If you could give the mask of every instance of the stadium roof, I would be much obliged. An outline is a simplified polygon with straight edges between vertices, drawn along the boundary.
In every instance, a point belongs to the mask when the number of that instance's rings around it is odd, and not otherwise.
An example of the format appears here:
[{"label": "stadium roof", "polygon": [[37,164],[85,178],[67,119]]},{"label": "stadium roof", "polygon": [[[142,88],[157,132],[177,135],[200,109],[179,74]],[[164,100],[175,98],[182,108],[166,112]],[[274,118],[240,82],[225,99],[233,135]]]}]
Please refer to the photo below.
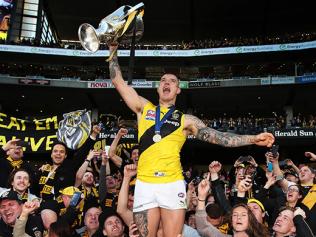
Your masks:
[{"label": "stadium roof", "polygon": [[[261,1],[245,0],[232,1],[210,0],[167,0],[143,0],[145,7],[144,24],[145,22],[145,32],[142,42],[174,42],[184,40],[201,39],[248,35],[268,35],[276,33],[285,33],[309,31],[316,31],[316,20],[314,13],[313,1],[305,0],[293,3],[282,0],[278,1],[266,0]],[[70,40],[78,40],[77,33],[79,25],[85,22],[97,26],[102,18],[111,13],[122,5],[135,5],[140,2],[132,0],[128,1],[124,0],[111,1],[107,0],[95,0],[91,1],[75,0],[45,0],[58,33],[61,39]]]}]

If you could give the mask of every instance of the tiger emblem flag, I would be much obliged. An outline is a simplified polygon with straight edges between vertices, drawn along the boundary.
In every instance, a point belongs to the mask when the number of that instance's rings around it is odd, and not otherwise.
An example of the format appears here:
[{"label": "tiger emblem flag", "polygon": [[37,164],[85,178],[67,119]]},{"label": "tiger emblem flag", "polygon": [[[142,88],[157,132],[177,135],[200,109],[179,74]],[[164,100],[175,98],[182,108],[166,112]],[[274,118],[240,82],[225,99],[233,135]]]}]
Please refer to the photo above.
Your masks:
[{"label": "tiger emblem flag", "polygon": [[57,139],[61,142],[62,142],[69,148],[75,150],[81,147],[85,142],[89,136],[91,131],[91,111],[83,110],[78,110],[76,111],[75,111],[63,114],[63,118],[64,119],[59,122],[59,127],[57,133]]}]

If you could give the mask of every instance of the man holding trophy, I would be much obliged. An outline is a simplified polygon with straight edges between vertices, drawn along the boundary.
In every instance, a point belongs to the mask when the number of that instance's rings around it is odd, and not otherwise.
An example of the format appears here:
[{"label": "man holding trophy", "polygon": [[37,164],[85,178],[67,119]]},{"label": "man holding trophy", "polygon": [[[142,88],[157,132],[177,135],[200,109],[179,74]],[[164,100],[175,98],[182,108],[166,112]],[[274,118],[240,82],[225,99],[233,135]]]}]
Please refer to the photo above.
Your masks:
[{"label": "man holding trophy", "polygon": [[[139,231],[139,236],[156,236],[160,223],[165,237],[175,237],[182,233],[186,208],[186,190],[180,159],[180,151],[188,135],[193,135],[198,139],[207,142],[227,147],[235,147],[255,144],[261,146],[271,147],[274,141],[273,135],[269,133],[263,133],[256,135],[239,135],[219,132],[206,126],[200,119],[192,115],[184,114],[175,108],[175,104],[177,96],[181,91],[179,87],[179,79],[173,74],[166,74],[162,75],[158,89],[159,101],[157,106],[137,94],[135,90],[124,81],[118,62],[117,53],[117,46],[118,38],[112,41],[107,41],[110,49],[110,58],[109,63],[110,77],[114,86],[130,109],[136,113],[138,124],[139,156],[134,201],[133,213],[135,222]],[[206,200],[198,200],[203,202]]]}]

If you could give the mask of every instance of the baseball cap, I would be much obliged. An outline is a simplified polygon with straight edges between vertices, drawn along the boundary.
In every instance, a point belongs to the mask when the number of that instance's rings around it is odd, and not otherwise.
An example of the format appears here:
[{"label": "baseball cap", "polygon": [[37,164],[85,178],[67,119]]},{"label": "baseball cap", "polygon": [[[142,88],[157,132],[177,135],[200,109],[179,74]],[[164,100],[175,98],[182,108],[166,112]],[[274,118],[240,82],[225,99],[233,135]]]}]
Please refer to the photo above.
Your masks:
[{"label": "baseball cap", "polygon": [[14,190],[10,189],[5,191],[0,194],[0,201],[5,200],[14,200],[20,203],[23,203],[22,197],[16,192]]},{"label": "baseball cap", "polygon": [[67,187],[59,191],[60,193],[64,195],[73,196],[75,192],[80,192],[80,190],[76,187],[72,186],[68,186],[70,187]]},{"label": "baseball cap", "polygon": [[296,177],[297,178],[299,178],[299,176],[297,172],[296,172],[292,169],[288,169],[284,170],[284,176],[288,175],[292,175]]}]

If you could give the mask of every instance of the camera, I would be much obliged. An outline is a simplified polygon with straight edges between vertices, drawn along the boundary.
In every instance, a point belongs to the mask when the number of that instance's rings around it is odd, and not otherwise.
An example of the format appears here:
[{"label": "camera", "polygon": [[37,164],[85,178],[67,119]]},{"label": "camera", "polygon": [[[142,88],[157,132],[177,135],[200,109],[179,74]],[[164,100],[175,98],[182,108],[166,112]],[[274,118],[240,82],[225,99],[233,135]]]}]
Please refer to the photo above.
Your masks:
[{"label": "camera", "polygon": [[72,197],[70,201],[70,204],[69,205],[73,207],[77,206],[80,200],[81,196],[81,192],[75,192]]},{"label": "camera", "polygon": [[273,170],[273,166],[272,162],[268,161],[270,162],[267,162],[267,168],[268,172],[272,172]]},{"label": "camera", "polygon": [[272,152],[273,157],[277,157],[278,155],[279,145],[273,144],[270,150],[271,154]]}]

